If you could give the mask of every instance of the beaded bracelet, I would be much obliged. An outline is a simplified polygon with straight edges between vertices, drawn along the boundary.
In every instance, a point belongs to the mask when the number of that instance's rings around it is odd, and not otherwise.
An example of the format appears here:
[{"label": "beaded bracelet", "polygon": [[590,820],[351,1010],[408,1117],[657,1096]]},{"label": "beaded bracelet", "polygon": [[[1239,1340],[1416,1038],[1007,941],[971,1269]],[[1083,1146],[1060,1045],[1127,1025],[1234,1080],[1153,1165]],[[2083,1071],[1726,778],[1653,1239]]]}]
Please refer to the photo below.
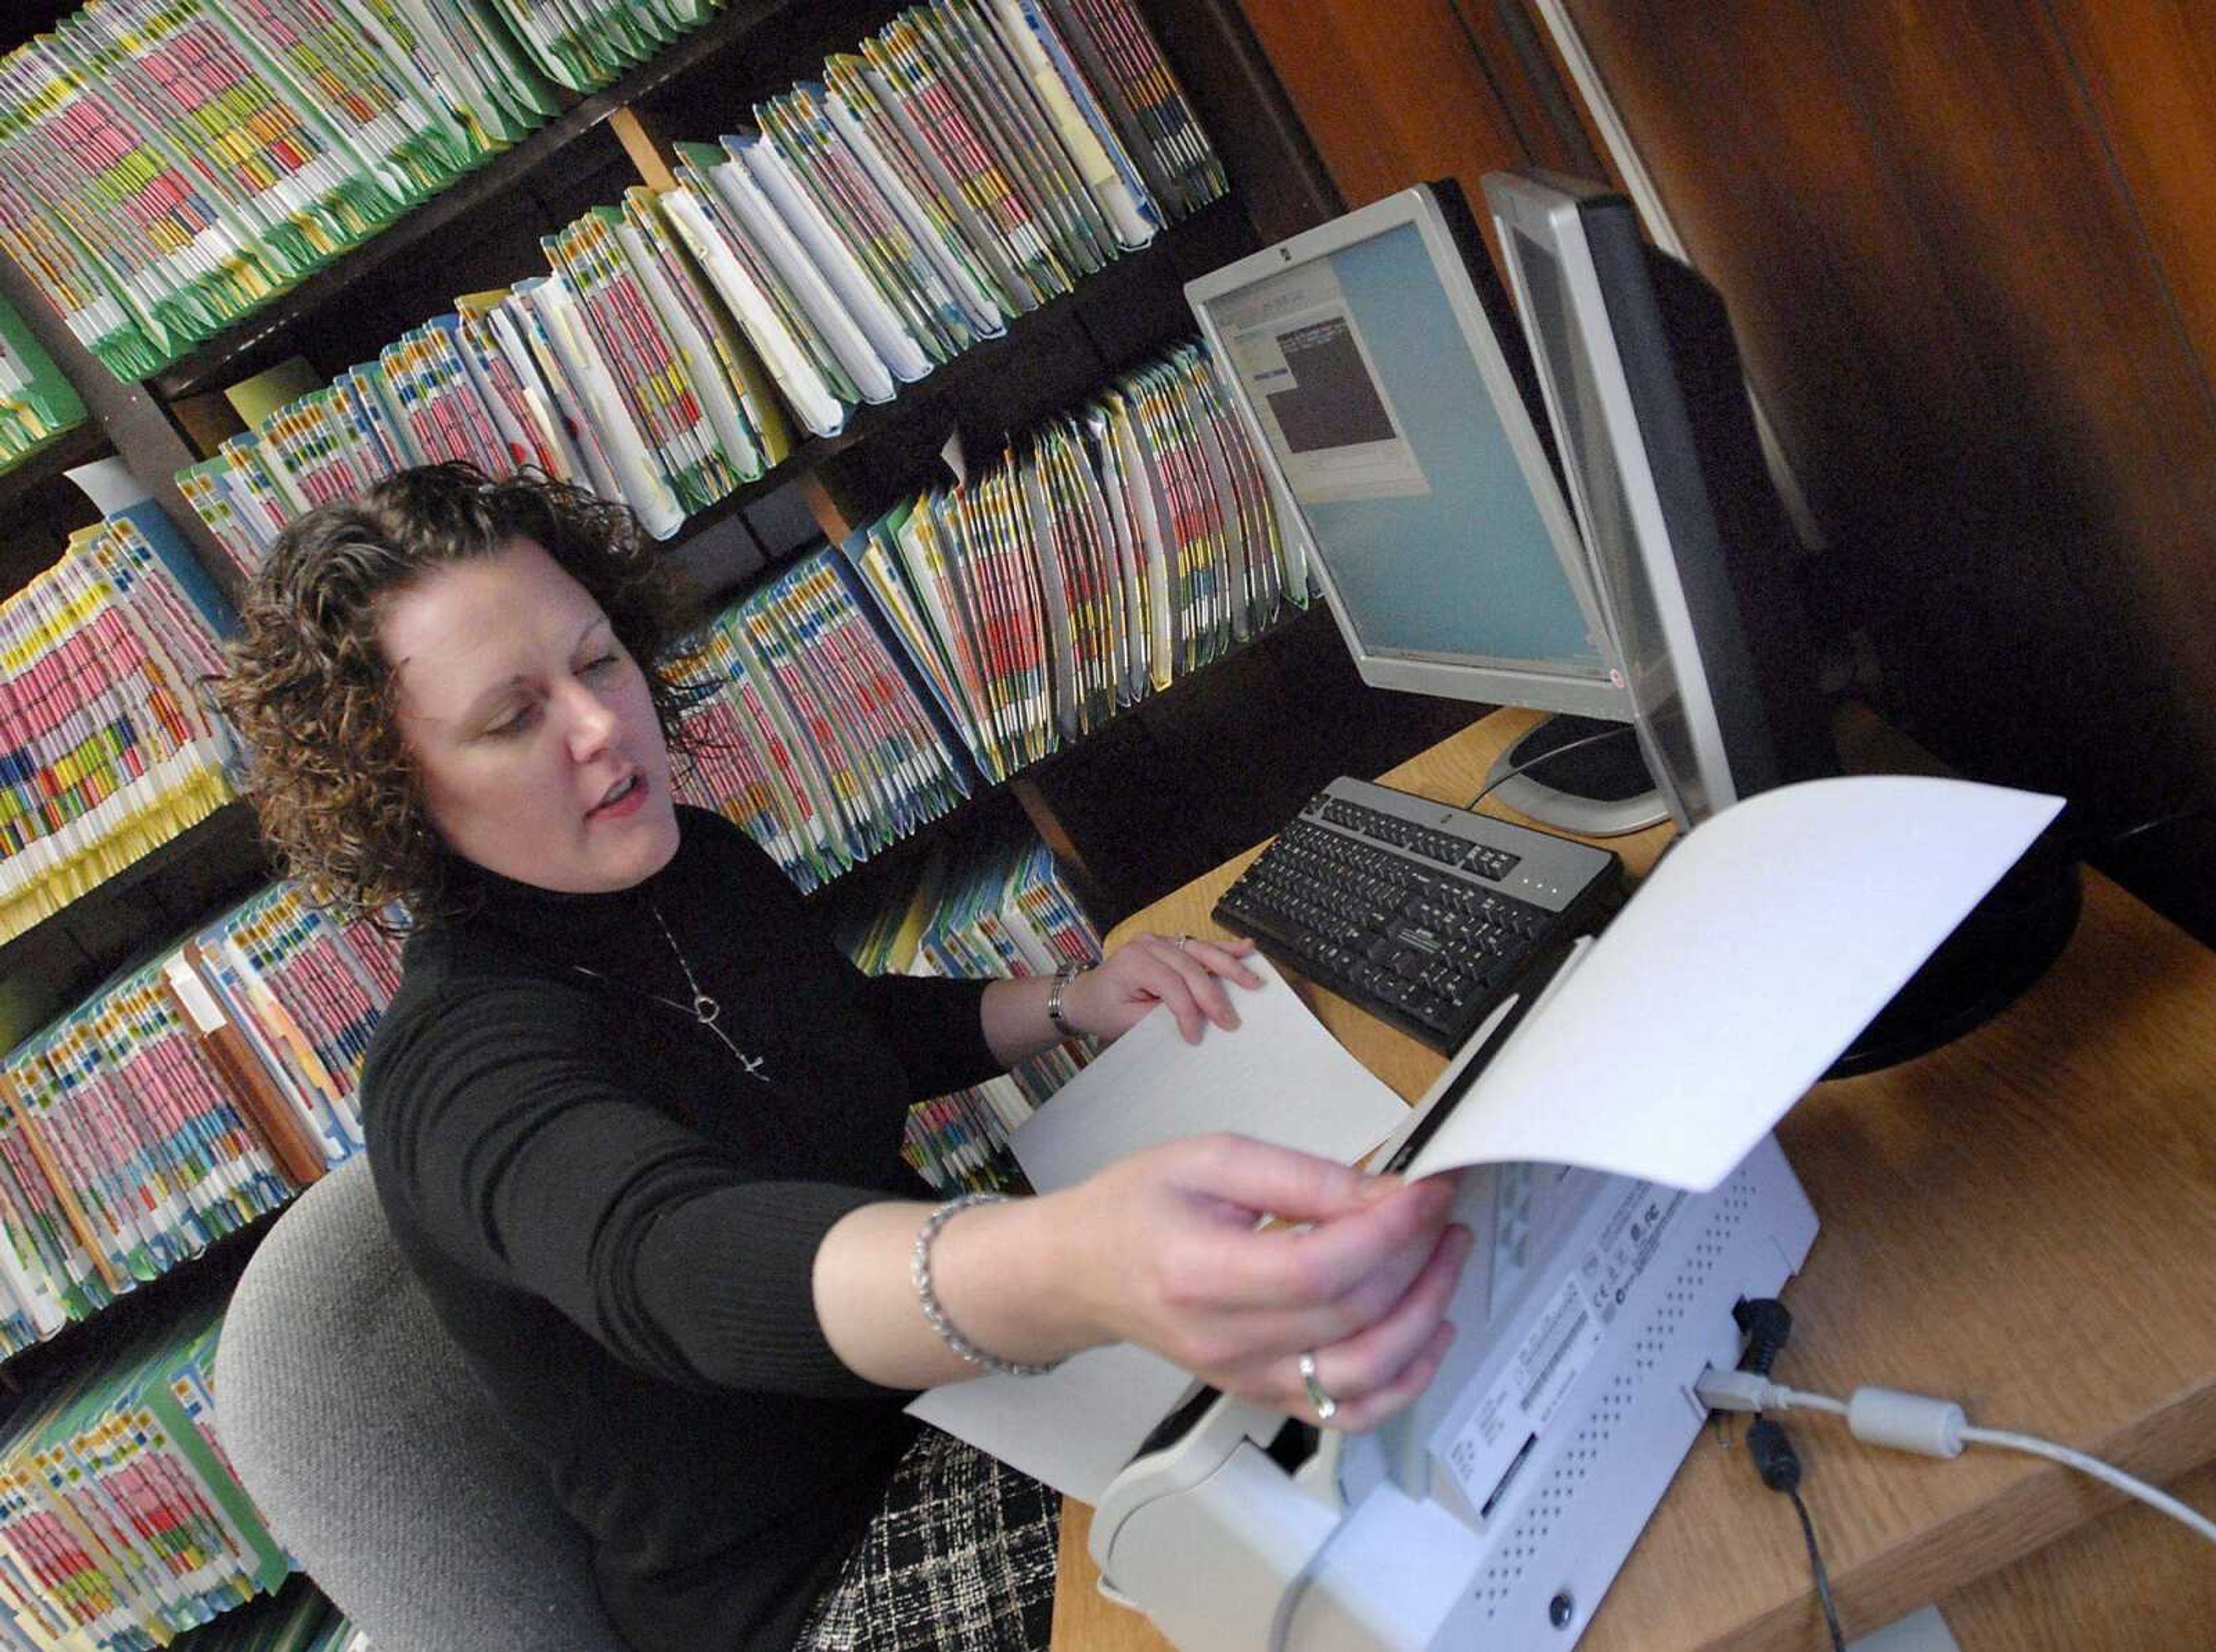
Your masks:
[{"label": "beaded bracelet", "polygon": [[939,1205],[926,1219],[915,1238],[911,1260],[911,1277],[922,1314],[928,1323],[951,1350],[965,1361],[1001,1374],[1025,1377],[1041,1376],[1052,1371],[1062,1362],[1058,1360],[1034,1365],[1004,1360],[976,1346],[955,1328],[937,1299],[930,1275],[929,1253],[937,1232],[951,1217],[971,1207],[1006,1201],[1006,1194],[974,1191]]}]

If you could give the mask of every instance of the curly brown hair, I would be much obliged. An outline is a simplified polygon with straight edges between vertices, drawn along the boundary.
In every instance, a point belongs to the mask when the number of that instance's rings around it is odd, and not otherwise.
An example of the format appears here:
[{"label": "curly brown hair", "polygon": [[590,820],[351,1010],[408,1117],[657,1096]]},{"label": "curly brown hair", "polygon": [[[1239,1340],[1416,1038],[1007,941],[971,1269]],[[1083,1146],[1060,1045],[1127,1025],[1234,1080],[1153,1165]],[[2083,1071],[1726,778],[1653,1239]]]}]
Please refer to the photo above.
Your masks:
[{"label": "curly brown hair", "polygon": [[263,834],[282,870],[323,906],[380,924],[390,903],[403,902],[416,924],[449,918],[449,857],[425,812],[418,775],[394,715],[396,681],[376,639],[385,604],[439,568],[494,554],[518,539],[536,542],[599,603],[621,646],[642,665],[664,737],[675,752],[688,750],[679,717],[689,697],[662,664],[680,611],[675,586],[663,562],[643,546],[629,509],[528,470],[496,482],[469,464],[447,463],[401,471],[351,500],[311,510],[287,526],[255,574],[241,605],[242,632],[228,650],[231,673],[214,688],[249,749],[249,787]]}]

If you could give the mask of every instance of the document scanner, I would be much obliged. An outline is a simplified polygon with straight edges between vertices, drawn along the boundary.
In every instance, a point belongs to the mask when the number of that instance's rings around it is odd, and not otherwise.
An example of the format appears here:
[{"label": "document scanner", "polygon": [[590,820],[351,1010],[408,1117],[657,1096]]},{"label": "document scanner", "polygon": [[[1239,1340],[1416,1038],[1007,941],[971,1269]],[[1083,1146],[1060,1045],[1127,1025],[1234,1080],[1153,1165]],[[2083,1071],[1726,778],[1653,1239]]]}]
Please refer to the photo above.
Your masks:
[{"label": "document scanner", "polygon": [[1738,1364],[1738,1299],[1776,1295],[1809,1254],[1817,1219],[1772,1134],[1776,1123],[2055,815],[2060,799],[1954,781],[1869,776],[1779,787],[1702,822],[1655,871],[1597,943],[1582,941],[1543,988],[1497,1011],[1423,1099],[1391,1146],[1388,1169],[1462,1166],[1456,1215],[1479,1237],[1450,1312],[1460,1332],[1427,1391],[1401,1416],[1367,1435],[1324,1432],[1205,1390],[1146,1439],[1097,1501],[1090,1545],[1107,1588],[1142,1609],[1185,1652],[1414,1652],[1414,1649],[1567,1649],[1579,1637],[1704,1421],[1691,1387],[1706,1366]]},{"label": "document scanner", "polygon": [[[1703,1423],[1707,1410],[1690,1391],[1704,1367],[1737,1364],[1739,1336],[1731,1311],[1740,1297],[1774,1297],[1807,1256],[1818,1222],[1773,1135],[1765,1137],[1723,1182],[1702,1194],[1579,1167],[1525,1164],[1479,1165],[1464,1171],[1454,1216],[1479,1236],[1450,1314],[1460,1331],[1438,1375],[1414,1406],[1371,1434],[1315,1430],[1269,1409],[1204,1390],[1151,1437],[1099,1501],[1090,1532],[1105,1590],[1143,1611],[1182,1652],[1409,1652],[1419,1649],[1568,1648],[1575,1643]],[[1394,1146],[1413,1147],[1509,1029],[1482,1030],[1419,1105]]]}]

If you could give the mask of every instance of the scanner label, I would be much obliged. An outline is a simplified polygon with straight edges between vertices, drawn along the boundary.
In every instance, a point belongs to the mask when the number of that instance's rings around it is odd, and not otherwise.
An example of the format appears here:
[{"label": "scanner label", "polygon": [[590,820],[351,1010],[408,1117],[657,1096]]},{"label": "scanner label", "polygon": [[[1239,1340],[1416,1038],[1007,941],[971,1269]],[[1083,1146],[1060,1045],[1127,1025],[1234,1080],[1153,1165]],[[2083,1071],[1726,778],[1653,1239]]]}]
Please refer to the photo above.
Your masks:
[{"label": "scanner label", "polygon": [[1600,1234],[1579,1269],[1603,1326],[1612,1322],[1632,1287],[1650,1263],[1663,1235],[1686,1201],[1686,1193],[1643,1182],[1631,1184],[1604,1225]]},{"label": "scanner label", "polygon": [[1604,1219],[1588,1250],[1546,1305],[1511,1359],[1444,1452],[1444,1460],[1473,1508],[1489,1509],[1499,1503],[1506,1477],[1518,1455],[1546,1425],[1597,1352],[1631,1287],[1653,1261],[1663,1234],[1686,1203],[1684,1191],[1630,1182]]},{"label": "scanner label", "polygon": [[1445,1460],[1474,1507],[1492,1501],[1499,1479],[1525,1441],[1544,1427],[1602,1343],[1602,1320],[1575,1274],[1566,1280],[1445,1452]]}]

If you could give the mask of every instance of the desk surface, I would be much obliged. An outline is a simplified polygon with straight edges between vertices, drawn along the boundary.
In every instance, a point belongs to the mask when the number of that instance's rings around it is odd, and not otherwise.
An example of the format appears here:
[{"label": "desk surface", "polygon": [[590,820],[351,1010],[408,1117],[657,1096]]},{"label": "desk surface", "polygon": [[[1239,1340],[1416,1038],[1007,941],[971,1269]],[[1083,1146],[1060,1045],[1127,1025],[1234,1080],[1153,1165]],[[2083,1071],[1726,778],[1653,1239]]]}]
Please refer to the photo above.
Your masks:
[{"label": "desk surface", "polygon": [[[1796,1387],[1843,1394],[1862,1383],[1960,1397],[1975,1422],[2029,1432],[2091,1452],[2157,1484],[2216,1462],[2216,958],[2096,873],[2088,875],[2079,929],[2057,965],[2019,1004],[1979,1030],[1918,1060],[1885,1072],[1818,1086],[1777,1132],[1823,1225],[1804,1271],[1785,1299],[1796,1317],[1779,1376]],[[2092,1523],[2121,1500],[2075,1472],[2011,1453],[1973,1451],[1954,1462],[1930,1462],[1854,1443],[1839,1427],[1813,1416],[1796,1428],[1806,1492],[1850,1636],[1958,1597],[1979,1621],[2005,1624],[2021,1600],[2070,1592],[2071,1581],[2037,1569],[2073,1549],[2106,1572],[2121,1557],[2163,1561],[2166,1579],[2141,1575],[2114,1592],[2145,1614],[2138,1631],[2107,1618],[2096,1638],[1965,1635],[1966,1646],[2206,1645],[2213,1598],[2204,1545],[2180,1545],[2145,1510]],[[1805,1648],[1822,1643],[1803,1541],[1788,1502],[1760,1489],[1733,1439],[1714,1428],[1698,1440],[1580,1643],[1580,1652],[1618,1648]],[[1138,1615],[1106,1604],[1093,1589],[1086,1510],[1070,1505],[1062,1544],[1053,1643],[1061,1652],[1140,1652],[1166,1645]],[[1351,1052],[1407,1099],[1419,1096],[1443,1059],[1321,988],[1295,980],[1304,1000]],[[1383,777],[1385,783],[1450,801],[1474,794],[1493,755],[1530,722],[1530,714],[1497,713]],[[1117,929],[1221,933],[1209,919],[1216,896],[1259,851],[1259,846],[1154,905]],[[1610,841],[1635,875],[1658,855],[1666,829]],[[2176,1559],[2194,1547],[2200,1578],[2175,1588]]]}]

